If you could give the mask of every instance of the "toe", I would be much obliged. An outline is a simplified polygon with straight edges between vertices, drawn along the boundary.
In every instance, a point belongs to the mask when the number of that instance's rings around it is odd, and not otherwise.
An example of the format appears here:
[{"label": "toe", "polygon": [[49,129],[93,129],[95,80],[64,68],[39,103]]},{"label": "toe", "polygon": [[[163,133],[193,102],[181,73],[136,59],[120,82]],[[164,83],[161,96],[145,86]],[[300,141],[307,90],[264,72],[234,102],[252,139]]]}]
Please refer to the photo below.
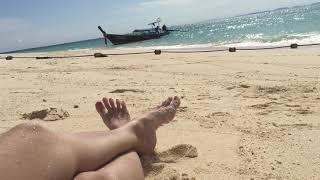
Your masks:
[{"label": "toe", "polygon": [[124,114],[129,114],[129,111],[128,111],[126,103],[123,101],[121,101],[121,112],[126,113]]},{"label": "toe", "polygon": [[116,99],[116,109],[119,113],[121,110],[121,104],[119,99]]},{"label": "toe", "polygon": [[116,108],[114,100],[111,98],[109,98],[109,104],[110,102],[111,109],[115,110]]},{"label": "toe", "polygon": [[177,96],[176,95],[172,101],[171,101],[170,105],[172,106],[176,109],[179,107],[181,102],[179,97]]},{"label": "toe", "polygon": [[108,112],[103,102],[99,101],[95,104],[96,110],[100,115],[103,115],[107,113]]},{"label": "toe", "polygon": [[104,105],[108,111],[108,112],[112,112],[112,109],[109,103],[109,102],[108,98],[103,98],[103,101]]},{"label": "toe", "polygon": [[165,106],[169,106],[172,101],[173,98],[172,97],[168,97],[170,98],[166,98],[168,99],[164,101],[161,105],[162,106],[167,107]]}]

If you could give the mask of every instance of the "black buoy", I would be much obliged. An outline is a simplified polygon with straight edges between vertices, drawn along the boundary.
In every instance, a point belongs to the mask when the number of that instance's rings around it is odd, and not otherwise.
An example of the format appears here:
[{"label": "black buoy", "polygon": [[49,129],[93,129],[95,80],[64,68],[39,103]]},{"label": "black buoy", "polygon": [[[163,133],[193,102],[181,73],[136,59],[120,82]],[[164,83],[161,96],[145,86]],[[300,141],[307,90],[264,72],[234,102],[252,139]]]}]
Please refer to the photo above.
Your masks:
[{"label": "black buoy", "polygon": [[7,55],[6,60],[13,60],[13,56],[8,56]]},{"label": "black buoy", "polygon": [[155,55],[160,55],[162,53],[161,50],[156,50],[154,51]]},{"label": "black buoy", "polygon": [[231,47],[230,49],[229,47],[229,52],[236,52],[236,48],[235,47]]},{"label": "black buoy", "polygon": [[298,48],[298,44],[294,43],[295,44],[291,44],[290,47],[292,49],[297,49]]},{"label": "black buoy", "polygon": [[108,57],[108,55],[101,53],[94,53],[94,57],[97,58]]}]

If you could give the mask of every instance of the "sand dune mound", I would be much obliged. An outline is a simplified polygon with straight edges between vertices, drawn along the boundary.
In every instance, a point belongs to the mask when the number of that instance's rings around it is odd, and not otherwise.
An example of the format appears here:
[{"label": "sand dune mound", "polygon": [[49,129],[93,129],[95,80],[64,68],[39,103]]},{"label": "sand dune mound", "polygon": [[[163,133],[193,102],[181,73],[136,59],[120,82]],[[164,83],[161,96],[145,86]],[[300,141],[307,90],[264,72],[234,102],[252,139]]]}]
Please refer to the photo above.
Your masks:
[{"label": "sand dune mound", "polygon": [[187,158],[194,158],[198,157],[198,155],[197,148],[191,145],[185,144],[179,144],[181,145],[177,145],[165,151],[161,152],[156,152],[154,156],[144,156],[142,160],[144,166],[150,166],[151,164],[160,163],[175,163],[179,161],[180,160]]},{"label": "sand dune mound", "polygon": [[180,160],[182,160],[188,158],[194,158],[198,157],[198,155],[197,148],[191,145],[185,144],[181,144],[173,147],[165,151],[161,152],[157,152],[154,156],[150,157],[151,156],[146,156],[142,158],[142,162],[144,170],[146,177],[146,179],[159,180],[182,180],[195,179],[193,178],[189,178],[187,174],[183,174],[179,172],[175,169],[171,167],[169,163],[176,163]]},{"label": "sand dune mound", "polygon": [[179,145],[175,146],[168,150],[157,154],[156,157],[159,162],[172,163],[174,163],[184,158],[193,158],[198,157],[198,155],[197,148],[191,145],[185,144],[181,144],[183,145]]},{"label": "sand dune mound", "polygon": [[39,119],[45,121],[54,121],[66,119],[68,116],[69,118],[69,113],[66,111],[61,109],[53,108],[49,108],[51,109],[46,109],[30,112],[32,113],[26,113],[22,115],[22,118],[25,119],[31,120],[35,119]]},{"label": "sand dune mound", "polygon": [[176,180],[180,179],[180,173],[176,170],[174,168],[170,167],[165,164],[160,163],[158,164],[153,164],[144,169],[147,177],[145,178],[148,180],[148,179],[157,180]]}]

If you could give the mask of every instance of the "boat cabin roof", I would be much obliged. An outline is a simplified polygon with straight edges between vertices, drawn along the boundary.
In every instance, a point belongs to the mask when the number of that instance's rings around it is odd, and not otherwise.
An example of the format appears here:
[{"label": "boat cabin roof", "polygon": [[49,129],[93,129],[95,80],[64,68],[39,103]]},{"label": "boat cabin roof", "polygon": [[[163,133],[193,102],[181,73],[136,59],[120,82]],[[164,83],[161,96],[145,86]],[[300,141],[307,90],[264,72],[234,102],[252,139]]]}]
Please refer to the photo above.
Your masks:
[{"label": "boat cabin roof", "polygon": [[137,29],[139,30],[135,30],[131,33],[137,35],[148,34],[152,34],[156,33],[156,30],[154,29]]}]

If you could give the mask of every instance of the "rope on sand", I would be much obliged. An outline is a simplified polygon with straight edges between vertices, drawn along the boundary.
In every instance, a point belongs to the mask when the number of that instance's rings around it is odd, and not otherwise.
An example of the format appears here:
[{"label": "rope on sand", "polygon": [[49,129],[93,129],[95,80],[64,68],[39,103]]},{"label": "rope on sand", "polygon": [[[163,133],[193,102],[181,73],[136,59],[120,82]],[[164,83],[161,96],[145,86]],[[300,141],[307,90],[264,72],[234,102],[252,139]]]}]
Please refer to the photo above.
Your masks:
[{"label": "rope on sand", "polygon": [[61,56],[11,56],[9,55],[5,57],[0,57],[0,59],[12,60],[15,59],[35,59],[39,60],[50,59],[55,59],[74,58],[93,57],[97,58],[101,58],[111,56],[135,55],[150,54],[161,55],[162,53],[175,54],[180,54],[197,53],[201,53],[222,52],[227,52],[248,51],[268,50],[275,49],[282,49],[287,48],[296,49],[299,47],[316,46],[320,46],[320,43],[314,43],[312,44],[300,44],[302,45],[297,44],[293,44],[285,46],[262,47],[248,48],[239,48],[233,47],[222,49],[202,50],[179,51],[171,50],[165,50],[163,51],[159,49],[152,51],[137,52],[125,53],[108,53],[110,54],[98,53],[81,55]]}]

